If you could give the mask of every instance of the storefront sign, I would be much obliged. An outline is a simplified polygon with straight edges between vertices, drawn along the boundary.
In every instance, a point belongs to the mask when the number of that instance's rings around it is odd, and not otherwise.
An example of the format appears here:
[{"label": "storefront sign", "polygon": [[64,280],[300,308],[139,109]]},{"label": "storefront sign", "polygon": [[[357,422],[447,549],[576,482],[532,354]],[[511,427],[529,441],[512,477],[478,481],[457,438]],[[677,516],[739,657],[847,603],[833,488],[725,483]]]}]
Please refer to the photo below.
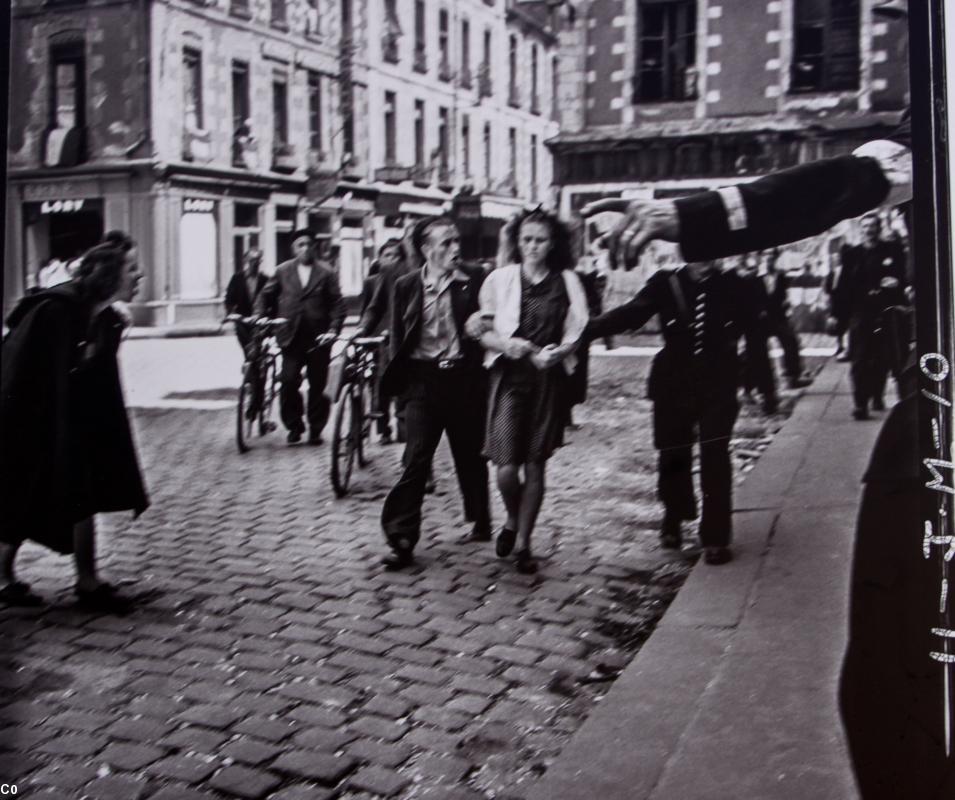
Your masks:
[{"label": "storefront sign", "polygon": [[81,211],[86,200],[80,199],[74,200],[48,200],[41,203],[40,210],[42,214],[73,213]]},{"label": "storefront sign", "polygon": [[189,213],[213,213],[216,201],[212,200],[195,198],[187,198],[184,200],[183,211]]}]

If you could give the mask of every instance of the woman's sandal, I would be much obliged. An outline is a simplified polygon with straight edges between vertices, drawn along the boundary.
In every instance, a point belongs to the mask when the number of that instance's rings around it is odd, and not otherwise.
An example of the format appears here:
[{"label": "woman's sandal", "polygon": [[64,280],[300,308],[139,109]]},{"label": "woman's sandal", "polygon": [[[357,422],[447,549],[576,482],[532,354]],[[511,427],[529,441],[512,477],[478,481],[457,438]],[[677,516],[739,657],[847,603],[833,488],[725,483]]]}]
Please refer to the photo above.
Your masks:
[{"label": "woman's sandal", "polygon": [[519,573],[528,575],[537,573],[538,569],[537,561],[533,557],[529,549],[522,549],[516,555],[516,568]]},{"label": "woman's sandal", "polygon": [[45,603],[41,597],[33,593],[29,584],[19,581],[13,581],[0,588],[0,605],[23,607],[36,607]]},{"label": "woman's sandal", "polygon": [[508,556],[513,552],[516,542],[517,532],[506,527],[502,527],[497,537],[496,542],[495,551],[497,556],[503,558]]}]

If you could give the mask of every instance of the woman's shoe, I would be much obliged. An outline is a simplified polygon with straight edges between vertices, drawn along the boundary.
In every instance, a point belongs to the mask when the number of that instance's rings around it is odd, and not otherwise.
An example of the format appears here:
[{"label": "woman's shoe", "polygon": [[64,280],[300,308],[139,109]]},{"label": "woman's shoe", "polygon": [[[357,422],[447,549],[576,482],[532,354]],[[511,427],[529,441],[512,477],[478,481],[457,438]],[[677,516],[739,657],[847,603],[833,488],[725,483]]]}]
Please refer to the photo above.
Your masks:
[{"label": "woman's shoe", "polygon": [[496,542],[495,551],[497,556],[503,558],[508,556],[513,552],[516,542],[517,532],[506,527],[502,527],[497,537]]},{"label": "woman's shoe", "polygon": [[36,607],[42,605],[44,601],[41,597],[33,593],[29,584],[17,580],[0,587],[0,605],[23,607]]},{"label": "woman's shoe", "polygon": [[519,573],[524,574],[536,574],[538,570],[538,565],[536,561],[533,557],[529,549],[522,549],[516,555],[516,568]]},{"label": "woman's shoe", "polygon": [[705,547],[703,558],[705,563],[711,565],[721,565],[727,563],[732,560],[732,552],[728,546],[713,546],[709,547]]}]

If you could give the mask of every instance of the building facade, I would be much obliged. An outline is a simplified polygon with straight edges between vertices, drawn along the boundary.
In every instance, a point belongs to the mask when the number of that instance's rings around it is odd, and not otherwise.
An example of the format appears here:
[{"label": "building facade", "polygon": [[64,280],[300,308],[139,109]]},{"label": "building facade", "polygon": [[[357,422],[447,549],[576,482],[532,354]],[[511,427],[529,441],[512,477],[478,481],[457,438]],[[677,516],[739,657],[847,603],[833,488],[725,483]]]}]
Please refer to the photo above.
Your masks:
[{"label": "building facade", "polygon": [[[878,0],[590,0],[577,4],[579,23],[561,33],[561,65],[569,73],[561,82],[562,133],[547,144],[553,150],[563,212],[569,213],[598,197],[667,197],[740,181],[809,160],[846,153],[866,141],[884,136],[896,126],[907,103],[908,83],[904,25],[874,19],[871,10]],[[585,77],[581,82],[568,79],[575,74]]]},{"label": "building facade", "polygon": [[[249,247],[263,249],[267,271],[289,256],[291,231],[311,227],[338,266],[344,293],[357,294],[375,248],[418,216],[453,209],[467,229],[466,250],[480,256],[486,216],[546,198],[552,183],[551,158],[543,143],[557,133],[551,93],[555,37],[546,4],[509,5],[510,0],[101,0],[15,0],[11,28],[11,82],[5,290],[8,308],[35,280],[36,273],[51,258],[72,260],[113,227],[128,230],[137,241],[146,276],[133,314],[141,325],[184,325],[219,319],[223,289]],[[511,60],[498,58],[510,46]]]}]

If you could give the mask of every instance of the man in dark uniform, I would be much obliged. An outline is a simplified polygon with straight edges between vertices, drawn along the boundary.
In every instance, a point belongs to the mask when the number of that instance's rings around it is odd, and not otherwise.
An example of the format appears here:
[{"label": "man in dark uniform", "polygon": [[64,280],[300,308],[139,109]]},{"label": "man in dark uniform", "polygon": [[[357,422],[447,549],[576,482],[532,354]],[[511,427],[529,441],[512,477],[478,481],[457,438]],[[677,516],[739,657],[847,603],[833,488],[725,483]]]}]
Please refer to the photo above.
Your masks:
[{"label": "man in dark uniform", "polygon": [[738,337],[753,330],[755,317],[745,302],[746,292],[736,272],[720,272],[714,262],[689,264],[679,270],[655,272],[632,300],[591,320],[586,333],[587,339],[637,330],[658,313],[665,344],[654,360],[648,383],[648,395],[654,402],[654,442],[659,452],[658,494],[665,507],[660,541],[665,547],[678,548],[681,543],[681,521],[697,517],[692,475],[692,444],[697,440],[700,450],[702,514],[699,532],[707,564],[723,564],[731,559],[732,470],[728,444],[738,411],[737,390],[739,382]]},{"label": "man in dark uniform", "polygon": [[381,517],[383,531],[392,552],[383,562],[388,569],[400,569],[413,564],[413,550],[420,536],[422,509],[428,472],[442,433],[447,434],[464,502],[465,518],[474,523],[470,540],[487,542],[491,537],[487,465],[481,454],[487,391],[480,344],[465,335],[466,319],[479,309],[479,291],[484,276],[482,271],[464,272],[460,262],[460,240],[456,225],[447,217],[427,219],[416,228],[412,244],[424,260],[423,266],[395,281],[391,315],[390,357],[383,376],[382,388],[387,394],[404,398],[407,440],[401,476],[386,498]]},{"label": "man in dark uniform", "polygon": [[743,368],[742,383],[746,398],[750,399],[753,389],[761,394],[763,412],[768,415],[774,414],[778,408],[778,400],[775,375],[769,351],[769,299],[765,284],[759,275],[755,264],[746,256],[741,256],[734,267],[741,280],[743,294],[740,300],[756,319],[750,330],[745,335],[745,354]]},{"label": "man in dark uniform", "polygon": [[[253,317],[255,302],[267,283],[267,277],[260,272],[262,252],[254,248],[247,251],[243,259],[244,265],[243,269],[233,274],[227,287],[224,300],[225,310],[228,315],[237,314],[243,317]],[[235,333],[247,361],[257,357],[260,343],[253,326],[244,322],[235,322]],[[264,376],[256,374],[251,385],[252,394],[246,414],[252,420],[258,412],[264,390],[263,384]]]},{"label": "man in dark uniform", "polygon": [[337,275],[330,265],[314,258],[312,251],[312,237],[310,231],[296,231],[292,237],[293,259],[280,265],[255,302],[255,314],[285,318],[289,322],[278,330],[277,339],[283,354],[281,374],[280,411],[282,420],[289,431],[287,439],[290,444],[300,442],[305,429],[302,419],[304,408],[300,391],[303,367],[307,372],[309,387],[307,410],[310,444],[321,444],[321,434],[329,415],[330,401],[324,394],[329,369],[331,346],[340,333],[345,317],[345,308]]},{"label": "man in dark uniform", "polygon": [[858,420],[869,419],[869,402],[875,411],[885,410],[884,391],[891,364],[887,308],[905,304],[905,253],[900,241],[882,241],[880,218],[875,214],[866,214],[861,223],[863,239],[861,245],[844,245],[841,252],[843,271],[841,278],[844,297],[841,311],[844,316],[838,320],[839,327],[847,331],[854,401],[853,417]]},{"label": "man in dark uniform", "polygon": [[[900,401],[892,409],[882,429],[863,481],[865,486],[858,519],[851,585],[849,642],[842,676],[840,704],[860,793],[867,800],[893,800],[904,796],[940,800],[955,797],[955,761],[946,752],[942,723],[946,669],[927,655],[939,643],[930,630],[933,619],[938,619],[938,566],[922,554],[920,497],[926,478],[917,447],[920,397],[917,367],[905,371],[900,382]],[[609,238],[621,261],[634,260],[647,242],[659,238],[680,243],[684,258],[712,258],[785,244],[823,232],[840,221],[860,215],[880,205],[897,205],[911,198],[912,162],[908,114],[889,139],[868,143],[851,155],[810,163],[769,175],[730,191],[710,191],[675,200],[601,201],[584,210],[585,216],[609,210],[627,214]],[[873,11],[904,20],[907,4],[903,0],[886,0]],[[932,107],[931,85],[917,87],[925,114]],[[918,4],[912,18],[928,29],[928,4]],[[934,176],[918,173],[927,185]]]}]

